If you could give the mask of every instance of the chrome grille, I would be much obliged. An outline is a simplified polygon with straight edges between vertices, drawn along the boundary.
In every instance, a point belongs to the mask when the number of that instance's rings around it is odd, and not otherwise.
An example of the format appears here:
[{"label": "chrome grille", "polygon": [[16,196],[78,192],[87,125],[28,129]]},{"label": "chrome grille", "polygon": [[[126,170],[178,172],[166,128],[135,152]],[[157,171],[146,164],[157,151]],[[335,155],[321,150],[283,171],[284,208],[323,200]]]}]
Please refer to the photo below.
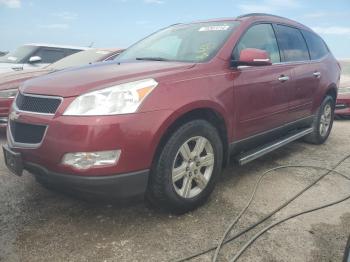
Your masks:
[{"label": "chrome grille", "polygon": [[24,111],[37,113],[50,114],[54,114],[57,110],[62,100],[60,98],[56,97],[33,95],[23,94],[19,92],[16,99],[16,105],[19,110]]}]

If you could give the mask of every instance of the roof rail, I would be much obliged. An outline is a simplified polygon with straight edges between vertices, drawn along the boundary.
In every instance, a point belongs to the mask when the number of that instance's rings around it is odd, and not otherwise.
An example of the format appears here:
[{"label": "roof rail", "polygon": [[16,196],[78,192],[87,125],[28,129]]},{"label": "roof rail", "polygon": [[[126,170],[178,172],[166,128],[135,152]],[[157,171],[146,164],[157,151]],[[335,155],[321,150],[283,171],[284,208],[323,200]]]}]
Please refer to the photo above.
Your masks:
[{"label": "roof rail", "polygon": [[26,43],[28,44],[23,44],[26,45],[33,46],[44,47],[61,48],[71,49],[80,50],[85,50],[92,49],[89,47],[74,46],[64,45],[51,44],[43,43]]},{"label": "roof rail", "polygon": [[270,14],[264,13],[248,13],[250,14],[241,15],[236,18],[240,18],[250,17],[257,16],[268,16],[273,17],[286,19],[284,17]]}]

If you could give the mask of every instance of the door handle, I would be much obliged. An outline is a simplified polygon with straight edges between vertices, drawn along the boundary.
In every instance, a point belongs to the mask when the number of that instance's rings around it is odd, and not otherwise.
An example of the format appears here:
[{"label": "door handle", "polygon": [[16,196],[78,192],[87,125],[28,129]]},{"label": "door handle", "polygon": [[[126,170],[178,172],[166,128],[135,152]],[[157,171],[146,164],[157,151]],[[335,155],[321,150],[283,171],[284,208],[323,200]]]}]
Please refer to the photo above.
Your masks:
[{"label": "door handle", "polygon": [[319,71],[313,73],[313,75],[314,77],[319,78],[321,77],[321,72],[317,72]]},{"label": "door handle", "polygon": [[277,79],[281,82],[285,82],[289,80],[289,76],[282,75]]}]

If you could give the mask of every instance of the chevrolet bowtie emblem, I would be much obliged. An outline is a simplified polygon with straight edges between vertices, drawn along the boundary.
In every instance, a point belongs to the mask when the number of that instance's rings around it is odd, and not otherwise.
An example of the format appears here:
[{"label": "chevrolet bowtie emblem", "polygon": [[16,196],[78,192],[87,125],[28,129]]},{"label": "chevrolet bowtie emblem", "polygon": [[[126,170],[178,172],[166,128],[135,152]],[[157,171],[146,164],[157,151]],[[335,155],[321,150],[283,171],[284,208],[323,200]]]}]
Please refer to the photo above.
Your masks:
[{"label": "chevrolet bowtie emblem", "polygon": [[12,120],[17,120],[19,117],[19,113],[15,112],[17,111],[12,111],[9,116],[9,119]]}]

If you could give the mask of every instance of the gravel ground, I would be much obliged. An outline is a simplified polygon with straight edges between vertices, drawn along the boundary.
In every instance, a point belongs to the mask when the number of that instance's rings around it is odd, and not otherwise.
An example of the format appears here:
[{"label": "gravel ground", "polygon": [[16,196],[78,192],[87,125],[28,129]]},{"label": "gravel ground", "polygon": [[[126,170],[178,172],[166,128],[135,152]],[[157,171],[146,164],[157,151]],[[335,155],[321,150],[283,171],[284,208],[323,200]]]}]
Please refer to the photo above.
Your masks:
[{"label": "gravel ground", "polygon": [[[222,177],[208,203],[197,210],[182,216],[173,216],[149,209],[141,202],[123,204],[91,203],[47,190],[35,182],[32,175],[26,174],[20,178],[10,174],[0,158],[0,261],[172,261],[217,243],[225,228],[244,206],[259,175],[266,170],[279,165],[294,164],[303,164],[314,165],[331,168],[340,159],[350,152],[350,121],[337,121],[328,142],[320,147],[297,142],[291,144],[243,167],[231,167],[224,170]],[[296,218],[271,230],[255,242],[238,261],[341,261],[347,237],[350,233],[350,200],[341,204]],[[257,220],[317,178],[322,173],[312,170],[291,169],[276,171],[266,179],[258,191],[256,200],[235,229],[236,232]],[[305,194],[265,223],[260,228],[292,213],[340,198],[350,193],[350,181],[336,175],[329,175]],[[233,256],[242,244],[252,236],[255,231],[224,247],[220,261],[226,261]],[[338,168],[350,177],[350,159]],[[210,261],[210,256],[206,255],[192,261]],[[2,137],[1,144],[6,141]]]}]

